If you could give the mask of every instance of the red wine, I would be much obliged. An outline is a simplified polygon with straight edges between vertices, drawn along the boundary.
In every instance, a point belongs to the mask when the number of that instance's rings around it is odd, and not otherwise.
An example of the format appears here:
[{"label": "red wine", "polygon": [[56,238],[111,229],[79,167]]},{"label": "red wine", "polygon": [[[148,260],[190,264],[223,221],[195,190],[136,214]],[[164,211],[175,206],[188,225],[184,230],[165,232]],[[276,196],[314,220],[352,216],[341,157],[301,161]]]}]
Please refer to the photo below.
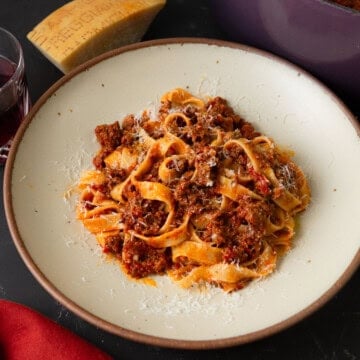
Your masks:
[{"label": "red wine", "polygon": [[4,162],[6,159],[7,153],[9,149],[10,141],[15,134],[21,122],[28,111],[29,103],[26,80],[23,74],[18,81],[18,85],[13,84],[5,85],[12,77],[15,73],[16,67],[14,63],[3,57],[0,57],[0,149],[0,162]]}]

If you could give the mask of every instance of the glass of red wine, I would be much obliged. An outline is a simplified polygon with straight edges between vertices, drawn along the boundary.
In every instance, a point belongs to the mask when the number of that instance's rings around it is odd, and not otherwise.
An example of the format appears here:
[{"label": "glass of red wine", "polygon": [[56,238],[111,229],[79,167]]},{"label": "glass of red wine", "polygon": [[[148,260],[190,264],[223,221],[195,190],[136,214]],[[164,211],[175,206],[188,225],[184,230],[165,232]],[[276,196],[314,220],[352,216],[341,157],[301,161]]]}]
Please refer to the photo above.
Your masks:
[{"label": "glass of red wine", "polygon": [[19,41],[8,31],[0,27],[0,164],[4,164],[8,156],[12,140],[21,122],[30,109],[31,104],[25,74],[25,68],[23,52]]}]

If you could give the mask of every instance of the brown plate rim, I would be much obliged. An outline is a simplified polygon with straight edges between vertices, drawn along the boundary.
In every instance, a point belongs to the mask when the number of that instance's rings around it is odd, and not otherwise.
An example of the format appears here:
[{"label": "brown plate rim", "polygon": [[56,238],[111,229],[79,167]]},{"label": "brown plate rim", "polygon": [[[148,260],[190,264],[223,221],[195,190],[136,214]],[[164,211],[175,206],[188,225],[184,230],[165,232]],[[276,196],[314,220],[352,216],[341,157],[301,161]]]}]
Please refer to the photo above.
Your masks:
[{"label": "brown plate rim", "polygon": [[100,62],[123,53],[148,47],[178,44],[195,44],[212,45],[243,50],[263,56],[292,68],[302,75],[306,76],[319,85],[322,89],[341,109],[360,137],[360,124],[344,103],[329,89],[321,82],[305,70],[290,62],[266,51],[238,43],[215,39],[178,37],[144,41],[119,48],[108,52],[86,62],[56,81],[37,101],[21,125],[14,139],[10,153],[5,167],[4,180],[4,203],[5,213],[10,232],[18,252],[29,270],[44,289],[54,298],[75,314],[95,326],[108,332],[133,341],[155,346],[182,349],[190,349],[194,350],[223,348],[253,342],[277,333],[286,329],[305,319],[324,305],[348,282],[360,265],[360,249],[355,255],[344,272],[328,290],[314,302],[299,312],[280,322],[263,329],[246,334],[233,337],[207,340],[186,340],[166,338],[153,336],[126,329],[97,317],[81,307],[59,291],[46,277],[38,267],[27,250],[18,230],[12,203],[11,181],[13,167],[18,147],[29,124],[39,110],[56,91],[74,77]]}]

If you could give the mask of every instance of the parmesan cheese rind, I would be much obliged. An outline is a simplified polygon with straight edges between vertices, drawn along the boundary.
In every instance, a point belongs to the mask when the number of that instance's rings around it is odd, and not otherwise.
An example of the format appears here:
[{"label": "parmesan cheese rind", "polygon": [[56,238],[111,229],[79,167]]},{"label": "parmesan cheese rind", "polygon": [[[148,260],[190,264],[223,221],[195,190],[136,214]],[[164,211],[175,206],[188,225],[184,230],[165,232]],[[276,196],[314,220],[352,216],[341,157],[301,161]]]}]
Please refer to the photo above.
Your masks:
[{"label": "parmesan cheese rind", "polygon": [[140,41],[155,17],[165,4],[167,0],[73,0],[53,12],[38,24],[33,30],[28,33],[27,37],[36,48],[50,61],[65,74],[77,66],[92,58],[112,49],[125,45]]}]

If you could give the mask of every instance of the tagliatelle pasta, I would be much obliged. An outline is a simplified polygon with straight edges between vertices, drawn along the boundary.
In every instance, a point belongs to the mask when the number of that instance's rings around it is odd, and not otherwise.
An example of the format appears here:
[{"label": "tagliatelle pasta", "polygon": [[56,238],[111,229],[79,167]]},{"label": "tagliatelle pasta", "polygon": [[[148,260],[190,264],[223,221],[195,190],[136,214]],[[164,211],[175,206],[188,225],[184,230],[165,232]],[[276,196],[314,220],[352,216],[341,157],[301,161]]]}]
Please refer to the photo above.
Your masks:
[{"label": "tagliatelle pasta", "polygon": [[95,235],[104,252],[115,256],[119,261],[124,272],[133,278],[142,278],[157,274],[168,274],[174,282],[185,288],[204,283],[216,285],[227,291],[239,290],[252,280],[266,276],[274,271],[278,257],[291,248],[296,214],[306,209],[310,200],[310,190],[303,172],[291,159],[291,153],[281,149],[269,138],[255,131],[254,127],[234,112],[225,99],[218,97],[203,100],[194,96],[183,89],[176,89],[165,94],[155,118],[146,109],[141,116],[129,115],[120,124],[100,125],[94,130],[101,148],[94,158],[95,169],[85,172],[79,182],[80,196],[77,208],[77,217],[91,233]]}]

